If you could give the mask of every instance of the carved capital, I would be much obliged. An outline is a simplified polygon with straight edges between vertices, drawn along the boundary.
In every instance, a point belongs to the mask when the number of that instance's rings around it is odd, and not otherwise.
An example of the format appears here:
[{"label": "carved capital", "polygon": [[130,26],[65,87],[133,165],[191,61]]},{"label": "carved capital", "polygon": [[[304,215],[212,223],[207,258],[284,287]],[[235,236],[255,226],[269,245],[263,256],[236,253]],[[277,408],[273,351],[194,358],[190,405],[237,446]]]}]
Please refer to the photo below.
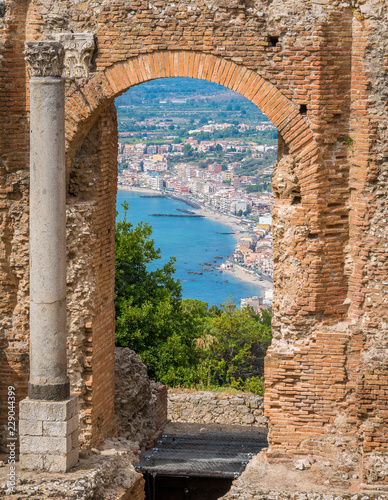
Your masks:
[{"label": "carved capital", "polygon": [[63,76],[69,78],[87,78],[89,75],[89,70],[90,64],[95,48],[95,43],[93,34],[85,33],[60,33],[51,35],[51,37],[61,43],[65,52]]},{"label": "carved capital", "polygon": [[62,75],[64,55],[64,50],[62,44],[56,41],[33,41],[31,42],[25,42],[25,57],[30,75],[32,77],[61,77]]}]

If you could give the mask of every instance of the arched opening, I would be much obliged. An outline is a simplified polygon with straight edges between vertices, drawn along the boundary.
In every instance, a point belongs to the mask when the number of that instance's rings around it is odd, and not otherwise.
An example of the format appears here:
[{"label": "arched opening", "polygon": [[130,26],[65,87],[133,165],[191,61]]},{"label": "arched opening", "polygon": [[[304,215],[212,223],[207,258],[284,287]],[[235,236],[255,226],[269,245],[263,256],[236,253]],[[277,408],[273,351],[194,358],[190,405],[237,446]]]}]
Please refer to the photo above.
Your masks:
[{"label": "arched opening", "polygon": [[[215,269],[230,256],[234,261],[235,240],[244,236],[247,256],[238,260],[249,269],[265,272],[266,267],[255,253],[257,240],[264,240],[264,228],[254,234],[256,225],[271,222],[262,218],[272,212],[271,184],[273,166],[276,160],[277,134],[275,127],[254,105],[240,95],[222,86],[204,81],[192,79],[173,78],[156,80],[134,87],[117,99],[119,138],[118,170],[118,210],[121,211],[122,200],[127,199],[136,215],[130,218],[131,222],[146,221],[154,227],[153,237],[162,251],[163,263],[170,256],[181,256],[175,264],[176,274],[183,286],[183,297],[202,300],[212,305],[220,305],[231,295],[239,305],[241,298],[257,295],[260,289],[259,275],[256,281],[247,273],[238,280],[227,265],[222,267],[225,277],[217,276]],[[163,197],[174,197],[177,206],[170,209],[168,204],[161,206]],[[201,227],[208,220],[229,224],[207,229]],[[167,209],[169,218],[160,218]],[[141,217],[134,203],[141,206]],[[187,235],[189,223],[194,227]],[[181,200],[188,204],[177,207]],[[205,281],[211,284],[210,288],[204,285]],[[204,211],[198,211],[199,205]]]},{"label": "arched opening", "polygon": [[[308,199],[312,179],[320,173],[311,167],[317,159],[318,152],[307,123],[297,108],[270,83],[254,72],[232,62],[207,54],[184,52],[155,52],[117,64],[94,76],[80,88],[70,93],[66,102],[68,123],[67,136],[68,143],[69,215],[69,231],[73,249],[69,247],[69,266],[74,285],[70,285],[70,301],[78,312],[77,317],[91,345],[79,341],[79,324],[74,324],[73,358],[83,359],[86,351],[91,350],[90,363],[82,368],[74,362],[73,383],[84,397],[81,412],[85,429],[93,428],[93,435],[85,431],[85,439],[97,442],[110,433],[114,427],[113,402],[113,390],[114,378],[106,375],[112,373],[114,334],[113,284],[114,276],[113,261],[114,257],[113,240],[115,190],[116,186],[117,128],[113,99],[134,85],[158,78],[177,76],[184,76],[206,80],[220,84],[243,95],[260,108],[273,122],[282,138],[280,151],[287,153],[287,158],[292,157],[293,161],[287,165],[289,175],[295,175],[300,181],[300,191],[295,192],[295,186],[280,186],[277,194],[278,202],[286,216],[295,217],[295,210],[300,210],[303,198]],[[295,266],[293,280],[294,291],[302,292],[300,268]],[[82,305],[77,296],[84,283],[88,283],[88,292],[82,295]],[[293,259],[287,248],[281,258]],[[288,284],[284,281],[281,292],[283,296]],[[275,326],[277,312],[280,306],[275,304]],[[294,297],[287,307],[292,308]],[[91,404],[93,400],[98,401],[97,405]],[[290,322],[295,323],[294,314]],[[90,237],[94,243],[90,246]]]},{"label": "arched opening", "polygon": [[[261,392],[265,348],[268,342],[263,335],[269,330],[252,311],[244,316],[240,299],[257,311],[272,305],[270,280],[272,264],[271,222],[268,218],[273,202],[270,186],[273,166],[276,160],[276,129],[260,111],[246,99],[222,86],[198,80],[177,78],[156,80],[135,87],[117,99],[119,139],[118,219],[124,215],[120,203],[125,200],[130,205],[127,217],[134,225],[139,222],[151,224],[156,245],[162,249],[162,261],[152,263],[161,268],[171,255],[176,258],[174,279],[179,279],[182,286],[182,308],[187,315],[181,314],[178,305],[158,293],[156,305],[147,287],[142,300],[135,291],[129,292],[126,308],[122,306],[120,278],[120,297],[116,299],[116,333],[118,346],[127,345],[143,358],[153,379],[168,386],[168,419],[173,422],[163,429],[162,441],[141,457],[141,471],[145,477],[147,498],[179,498],[183,491],[191,498],[218,498],[228,490],[235,475],[242,472],[246,458],[241,453],[258,453],[266,444]],[[127,257],[137,265],[126,271],[126,285],[139,283],[139,262],[132,253]],[[126,436],[128,415],[120,410],[119,435]],[[197,415],[184,403],[186,397],[197,398]],[[162,314],[161,301],[167,303],[163,310],[175,304],[174,315]],[[151,277],[141,269],[141,290]],[[238,308],[222,307],[231,295]],[[155,344],[163,364],[157,362],[152,349]],[[194,332],[189,325],[198,325],[201,321],[201,331]],[[220,371],[215,367],[220,361],[226,364]],[[210,395],[215,407],[206,407]],[[174,349],[171,353],[171,336],[174,335]],[[147,321],[141,318],[147,306]],[[190,334],[196,335],[196,341],[190,342]],[[209,393],[218,386],[221,393]],[[117,268],[120,272],[125,269],[120,263]],[[171,290],[159,281],[159,287]],[[237,362],[238,352],[243,359]]]},{"label": "arched opening", "polygon": [[[104,131],[114,118],[110,105],[115,96],[140,82],[162,75],[230,78],[229,84],[242,89],[246,83],[254,96],[256,83],[264,79],[267,86],[263,93],[268,96],[272,84],[282,92],[290,113],[281,111],[285,121],[277,125],[286,145],[294,156],[301,194],[297,196],[291,181],[292,205],[279,195],[276,211],[276,251],[275,282],[278,291],[274,324],[275,342],[268,359],[266,409],[271,421],[271,450],[274,461],[282,454],[313,453],[334,457],[333,469],[342,470],[340,456],[350,445],[334,438],[350,428],[352,445],[363,458],[363,481],[384,482],[374,474],[384,446],[371,447],[370,433],[363,430],[364,422],[383,413],[378,403],[383,389],[374,391],[365,411],[364,395],[371,395],[370,374],[381,375],[382,357],[376,354],[375,343],[382,325],[381,242],[377,242],[384,205],[375,199],[381,180],[385,129],[377,119],[383,66],[374,64],[379,58],[367,19],[371,12],[362,13],[347,6],[313,5],[292,14],[283,9],[279,18],[277,1],[268,6],[237,2],[204,3],[203,8],[159,2],[104,4],[95,9],[82,3],[69,9],[31,1],[27,8],[6,8],[3,57],[5,131],[2,156],[3,212],[2,266],[4,291],[1,302],[7,367],[2,398],[16,373],[20,374],[20,398],[25,396],[28,359],[28,115],[23,96],[29,96],[22,51],[24,39],[44,40],[47,35],[65,30],[75,33],[86,30],[95,33],[99,47],[90,81],[67,83],[69,176],[73,158],[80,166],[81,185],[73,178],[72,187],[83,189],[69,190],[69,345],[73,387],[82,396],[83,440],[88,443],[115,431],[112,413],[112,358],[108,332],[112,332],[108,289],[112,284],[110,270],[100,263],[111,249],[108,229],[115,212],[101,186],[111,189],[109,165],[112,142]],[[381,444],[381,424],[377,424],[372,439]],[[319,147],[319,155],[310,134],[304,134],[304,126],[310,129]],[[372,98],[371,93],[371,74],[375,75]]]}]

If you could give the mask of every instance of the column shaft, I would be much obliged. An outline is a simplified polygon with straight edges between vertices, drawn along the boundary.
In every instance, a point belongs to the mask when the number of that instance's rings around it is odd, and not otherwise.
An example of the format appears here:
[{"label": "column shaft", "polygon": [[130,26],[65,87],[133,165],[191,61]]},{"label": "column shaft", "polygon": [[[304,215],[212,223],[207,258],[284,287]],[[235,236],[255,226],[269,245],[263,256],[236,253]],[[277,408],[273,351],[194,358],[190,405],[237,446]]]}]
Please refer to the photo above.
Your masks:
[{"label": "column shaft", "polygon": [[66,215],[65,144],[64,107],[64,80],[60,78],[49,78],[31,78],[30,83],[30,125],[31,129],[30,160],[30,368],[29,395],[30,399],[55,400],[63,400],[69,397],[69,383],[67,375],[66,342]]}]

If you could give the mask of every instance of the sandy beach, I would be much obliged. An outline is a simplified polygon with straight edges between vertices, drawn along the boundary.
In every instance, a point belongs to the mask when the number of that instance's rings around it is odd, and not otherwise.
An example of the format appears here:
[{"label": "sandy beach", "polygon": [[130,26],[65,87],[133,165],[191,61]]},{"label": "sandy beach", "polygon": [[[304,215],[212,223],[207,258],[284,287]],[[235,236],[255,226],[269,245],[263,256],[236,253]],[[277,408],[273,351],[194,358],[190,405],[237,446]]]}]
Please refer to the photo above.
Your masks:
[{"label": "sandy beach", "polygon": [[228,226],[234,231],[234,236],[238,242],[242,235],[245,231],[239,222],[237,218],[225,214],[219,213],[207,208],[202,206],[200,209],[195,210],[195,213],[199,215],[203,215],[207,218],[216,222],[224,224]]},{"label": "sandy beach", "polygon": [[233,263],[233,269],[229,269],[217,268],[221,271],[226,274],[232,275],[241,281],[257,286],[263,290],[269,289],[273,289],[273,283],[266,279],[260,280],[256,274],[252,271],[248,270],[241,266],[237,264]]},{"label": "sandy beach", "polygon": [[124,185],[118,185],[118,190],[133,192],[148,194],[156,196],[159,195],[164,195],[164,193],[162,192],[147,188],[143,187],[130,186]]}]

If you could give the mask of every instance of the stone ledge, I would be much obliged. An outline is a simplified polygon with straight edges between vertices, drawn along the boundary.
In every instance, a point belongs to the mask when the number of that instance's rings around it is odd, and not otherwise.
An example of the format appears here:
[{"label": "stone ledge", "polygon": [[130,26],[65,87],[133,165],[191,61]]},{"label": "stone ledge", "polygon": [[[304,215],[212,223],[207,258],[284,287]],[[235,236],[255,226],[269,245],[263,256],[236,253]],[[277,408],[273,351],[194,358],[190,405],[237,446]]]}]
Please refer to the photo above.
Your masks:
[{"label": "stone ledge", "polygon": [[21,470],[20,463],[16,463],[16,483],[14,493],[7,489],[7,475],[9,471],[9,465],[0,466],[0,498],[6,498],[10,500],[25,499],[38,499],[75,500],[98,498],[109,498],[113,500],[128,500],[134,498],[138,499],[142,498],[141,494],[144,490],[144,480],[141,474],[136,472],[133,465],[138,462],[138,444],[122,439],[111,439],[106,441],[105,445],[95,452],[83,452],[77,465],[67,472],[54,471],[50,468],[43,472],[41,466],[50,467],[50,463],[44,463],[44,457],[39,454],[30,455],[30,460],[35,460],[35,466],[40,465],[40,471]]},{"label": "stone ledge", "polygon": [[206,391],[188,391],[175,392],[170,389],[168,395],[168,417],[172,422],[189,423],[199,423],[208,424],[213,423],[229,425],[262,426],[267,426],[267,419],[264,415],[264,406],[263,397],[242,393],[237,394],[217,393]]},{"label": "stone ledge", "polygon": [[363,491],[363,486],[357,480],[353,481],[350,488],[345,484],[341,486],[334,476],[330,479],[323,477],[319,470],[308,469],[300,470],[295,468],[295,463],[268,463],[265,458],[265,452],[253,457],[240,477],[233,481],[230,491],[219,500],[227,500],[388,500],[388,494],[384,491]]}]

